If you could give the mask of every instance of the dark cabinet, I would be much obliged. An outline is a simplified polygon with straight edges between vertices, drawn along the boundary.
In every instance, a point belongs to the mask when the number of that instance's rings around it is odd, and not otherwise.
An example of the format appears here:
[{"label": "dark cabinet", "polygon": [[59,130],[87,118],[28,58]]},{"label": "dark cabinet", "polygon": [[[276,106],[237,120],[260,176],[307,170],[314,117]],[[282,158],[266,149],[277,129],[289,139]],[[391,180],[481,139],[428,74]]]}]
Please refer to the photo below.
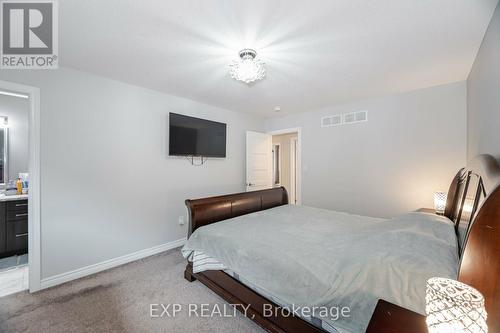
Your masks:
[{"label": "dark cabinet", "polygon": [[6,252],[19,251],[27,250],[28,244],[28,225],[27,221],[16,221],[12,222],[6,222]]},{"label": "dark cabinet", "polygon": [[0,257],[5,257],[17,254],[23,254],[28,252],[28,200],[17,200],[13,201],[0,202]]},{"label": "dark cabinet", "polygon": [[6,250],[6,206],[5,202],[0,202],[0,258],[3,257],[2,254],[7,251]]}]

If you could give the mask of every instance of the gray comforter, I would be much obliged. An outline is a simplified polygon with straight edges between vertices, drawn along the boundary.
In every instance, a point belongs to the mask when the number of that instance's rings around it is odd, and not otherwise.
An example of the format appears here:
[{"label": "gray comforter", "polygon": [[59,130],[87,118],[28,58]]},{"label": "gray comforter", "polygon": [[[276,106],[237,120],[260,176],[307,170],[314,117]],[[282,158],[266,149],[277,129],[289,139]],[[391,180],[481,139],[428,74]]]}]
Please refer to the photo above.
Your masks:
[{"label": "gray comforter", "polygon": [[192,234],[182,251],[184,256],[189,257],[195,250],[204,253],[278,300],[283,305],[305,307],[350,307],[350,316],[336,318],[320,317],[341,332],[364,332],[378,299],[384,299],[420,313],[425,311],[425,284],[427,279],[434,276],[456,278],[458,262],[456,238],[451,221],[443,217],[422,213],[410,213],[391,219],[379,219],[302,206],[287,205],[238,217],[202,227]]}]

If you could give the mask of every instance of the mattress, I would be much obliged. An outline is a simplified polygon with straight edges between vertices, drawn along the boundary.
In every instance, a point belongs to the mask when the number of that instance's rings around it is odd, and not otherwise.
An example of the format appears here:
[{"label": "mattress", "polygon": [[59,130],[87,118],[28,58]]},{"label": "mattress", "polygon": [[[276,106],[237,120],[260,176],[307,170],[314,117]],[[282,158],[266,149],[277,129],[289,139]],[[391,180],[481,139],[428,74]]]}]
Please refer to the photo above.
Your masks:
[{"label": "mattress", "polygon": [[392,219],[382,219],[349,214],[303,206],[285,205],[219,222],[199,228],[191,236],[182,250],[183,255],[192,261],[195,272],[211,269],[224,270],[263,296],[282,306],[310,308],[319,307],[333,308],[348,307],[351,315],[333,318],[329,315],[300,316],[329,332],[354,333],[365,331],[378,299],[383,299],[420,313],[425,310],[425,281],[432,276],[456,278],[458,265],[457,242],[452,222],[444,217],[423,213],[408,213]]}]

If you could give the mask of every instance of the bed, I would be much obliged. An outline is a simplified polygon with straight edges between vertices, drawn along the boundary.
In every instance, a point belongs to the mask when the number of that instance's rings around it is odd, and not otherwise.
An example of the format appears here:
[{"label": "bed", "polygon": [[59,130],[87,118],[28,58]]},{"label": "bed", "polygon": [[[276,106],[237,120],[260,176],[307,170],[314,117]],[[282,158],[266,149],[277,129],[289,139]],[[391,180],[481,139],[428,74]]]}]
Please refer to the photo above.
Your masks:
[{"label": "bed", "polygon": [[[481,155],[468,167],[460,170],[450,185],[445,216],[420,212],[413,212],[390,219],[373,218],[314,208],[289,205],[285,188],[279,188],[185,201],[190,213],[189,239],[182,251],[188,262],[184,276],[189,282],[197,279],[239,309],[269,332],[328,332],[351,333],[364,332],[378,299],[384,299],[420,313],[424,312],[425,281],[432,276],[456,278],[479,289],[485,295],[490,331],[498,328],[498,319],[491,315],[500,311],[499,291],[496,282],[499,275],[500,237],[500,213],[499,166],[491,156]],[[338,315],[343,308],[349,308],[348,316]],[[323,309],[336,309],[335,316],[330,312],[325,313]]]}]

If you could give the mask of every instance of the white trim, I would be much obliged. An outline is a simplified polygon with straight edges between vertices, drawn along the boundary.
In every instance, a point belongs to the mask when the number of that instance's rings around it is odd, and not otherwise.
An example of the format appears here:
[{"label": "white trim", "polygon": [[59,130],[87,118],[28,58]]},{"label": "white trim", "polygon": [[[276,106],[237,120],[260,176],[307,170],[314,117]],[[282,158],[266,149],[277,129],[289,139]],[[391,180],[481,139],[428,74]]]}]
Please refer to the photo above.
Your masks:
[{"label": "white trim", "polygon": [[20,94],[6,91],[0,90],[0,95],[10,96],[13,97],[17,97],[22,98],[29,99],[29,95],[24,94]]},{"label": "white trim", "polygon": [[290,160],[289,158],[290,166],[290,184],[291,200],[290,200],[293,204],[297,204],[297,179],[298,175],[297,171],[298,151],[298,137],[291,137],[290,140]]},{"label": "white trim", "polygon": [[0,80],[0,89],[12,92],[26,94],[29,98],[30,105],[29,118],[29,172],[30,176],[29,191],[28,222],[28,241],[29,263],[29,289],[31,293],[40,290],[41,286],[41,266],[40,209],[40,89],[38,88]]},{"label": "white trim", "polygon": [[156,246],[112,259],[84,267],[71,271],[46,278],[41,281],[41,288],[43,289],[51,287],[77,279],[103,271],[147,257],[184,245],[186,241],[186,237],[167,243]]},{"label": "white trim", "polygon": [[[9,150],[9,132],[8,127],[3,127],[4,132],[4,148],[3,146],[4,151],[3,176],[2,175],[3,181],[4,182],[0,182],[0,186],[4,187],[8,184],[9,180],[9,165],[10,161]],[[9,117],[6,116],[0,116],[5,119]]]},{"label": "white trim", "polygon": [[[281,186],[282,175],[281,171],[282,165],[282,155],[281,144],[279,143],[272,143],[273,152],[273,156],[272,160],[273,160],[272,174],[273,172],[272,179],[273,177],[272,182],[273,187],[278,186],[278,187]],[[278,156],[279,161],[278,162],[278,170],[279,180],[281,180],[277,183],[275,183],[275,161],[274,156],[275,158],[275,154],[274,150],[277,145],[279,147]]]},{"label": "white trim", "polygon": [[297,127],[293,128],[290,128],[278,130],[270,131],[266,132],[271,135],[277,135],[293,133],[297,133],[298,140],[297,151],[297,194],[296,192],[297,205],[301,205],[302,201],[302,174],[301,176],[302,164],[301,152],[302,140],[301,127]]}]

